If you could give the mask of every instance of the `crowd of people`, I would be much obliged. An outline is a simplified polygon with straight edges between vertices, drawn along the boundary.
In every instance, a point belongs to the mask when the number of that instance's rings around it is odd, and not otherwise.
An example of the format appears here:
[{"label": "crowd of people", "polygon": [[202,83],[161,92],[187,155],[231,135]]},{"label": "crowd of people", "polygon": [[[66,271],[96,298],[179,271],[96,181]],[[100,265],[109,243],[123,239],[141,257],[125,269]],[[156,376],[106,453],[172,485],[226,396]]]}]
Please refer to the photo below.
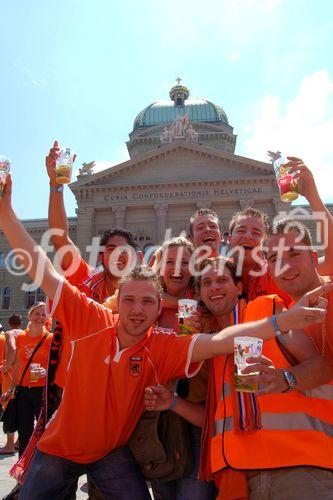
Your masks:
[{"label": "crowd of people", "polygon": [[[38,278],[48,303],[36,303],[29,312],[29,323],[24,331],[15,320],[5,335],[2,372],[3,382],[1,401],[5,406],[15,394],[18,417],[19,461],[13,469],[19,483],[7,497],[31,500],[75,498],[78,477],[87,474],[90,499],[151,499],[147,479],[156,500],[265,499],[330,499],[333,489],[333,286],[329,277],[333,274],[333,218],[320,199],[311,171],[298,158],[290,158],[290,165],[297,178],[299,191],[308,201],[312,210],[326,214],[328,243],[323,256],[319,258],[308,230],[300,221],[281,219],[272,225],[265,214],[252,207],[236,213],[230,221],[227,243],[223,245],[218,214],[209,208],[200,209],[190,218],[188,233],[165,241],[145,264],[130,232],[122,228],[109,229],[102,237],[97,270],[89,266],[69,237],[62,187],[56,183],[55,168],[56,144],[46,159],[50,185],[49,222],[54,247],[59,256],[61,272],[57,271],[41,247],[36,244],[15,215],[11,202],[11,179],[9,175],[0,206],[0,225],[12,249],[23,249],[22,263],[33,282]],[[242,376],[257,387],[256,392],[238,392],[235,387],[234,338],[240,335],[264,340],[262,354],[250,358]],[[193,334],[179,335],[178,303],[179,299],[196,299],[200,305],[187,321]],[[163,441],[174,470],[162,473],[154,453],[154,441]],[[187,461],[180,471],[181,451],[170,455],[170,443],[180,441],[189,449],[184,452]],[[14,434],[7,431],[7,444],[1,450],[5,453],[14,451]],[[168,422],[163,440],[161,434],[162,418]],[[138,429],[144,433],[137,447]]]}]

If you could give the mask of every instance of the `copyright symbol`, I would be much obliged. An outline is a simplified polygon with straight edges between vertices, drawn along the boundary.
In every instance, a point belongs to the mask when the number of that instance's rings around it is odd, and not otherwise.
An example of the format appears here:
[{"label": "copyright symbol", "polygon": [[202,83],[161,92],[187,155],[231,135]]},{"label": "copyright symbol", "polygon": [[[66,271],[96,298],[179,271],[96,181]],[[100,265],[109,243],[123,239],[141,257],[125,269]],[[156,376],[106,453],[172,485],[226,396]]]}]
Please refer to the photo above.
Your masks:
[{"label": "copyright symbol", "polygon": [[[9,273],[15,276],[22,276],[28,273],[32,266],[32,259],[30,255],[26,250],[22,249],[16,249],[15,251],[11,250],[7,255],[5,259],[5,266]],[[23,266],[22,260],[28,263]]]}]

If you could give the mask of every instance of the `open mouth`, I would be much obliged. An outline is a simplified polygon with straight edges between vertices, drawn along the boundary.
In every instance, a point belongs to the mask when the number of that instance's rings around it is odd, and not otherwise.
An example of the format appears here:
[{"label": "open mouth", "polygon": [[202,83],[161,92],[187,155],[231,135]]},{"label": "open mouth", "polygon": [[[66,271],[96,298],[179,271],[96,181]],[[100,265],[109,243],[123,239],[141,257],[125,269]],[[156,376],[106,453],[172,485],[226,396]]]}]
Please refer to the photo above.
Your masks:
[{"label": "open mouth", "polygon": [[144,323],[145,320],[141,318],[130,318],[131,323],[135,326],[138,326]]},{"label": "open mouth", "polygon": [[252,251],[254,247],[249,245],[242,245],[242,247],[243,247],[245,251]]},{"label": "open mouth", "polygon": [[212,236],[208,236],[204,237],[202,241],[203,241],[203,243],[215,242],[215,238]]},{"label": "open mouth", "polygon": [[176,275],[177,274],[173,274],[169,275],[170,282],[171,281],[177,283],[178,283],[182,281],[184,276],[182,274]]},{"label": "open mouth", "polygon": [[215,301],[219,301],[224,299],[226,295],[224,294],[215,294],[217,295],[213,295],[209,297],[210,300],[214,302]]}]

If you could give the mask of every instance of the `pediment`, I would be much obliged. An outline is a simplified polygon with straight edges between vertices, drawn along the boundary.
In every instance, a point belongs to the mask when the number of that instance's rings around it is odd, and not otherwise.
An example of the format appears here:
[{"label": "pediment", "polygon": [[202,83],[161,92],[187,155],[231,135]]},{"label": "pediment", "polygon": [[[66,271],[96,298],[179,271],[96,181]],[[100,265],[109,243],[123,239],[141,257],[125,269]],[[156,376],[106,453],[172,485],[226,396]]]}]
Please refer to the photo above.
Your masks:
[{"label": "pediment", "polygon": [[274,175],[272,165],[199,145],[190,144],[180,141],[162,146],[156,150],[138,158],[116,165],[95,174],[78,177],[77,181],[71,184],[71,188],[74,192],[78,189],[100,187],[112,187],[128,185],[160,184],[174,182],[185,182],[218,181],[238,179],[253,179],[257,177]]}]

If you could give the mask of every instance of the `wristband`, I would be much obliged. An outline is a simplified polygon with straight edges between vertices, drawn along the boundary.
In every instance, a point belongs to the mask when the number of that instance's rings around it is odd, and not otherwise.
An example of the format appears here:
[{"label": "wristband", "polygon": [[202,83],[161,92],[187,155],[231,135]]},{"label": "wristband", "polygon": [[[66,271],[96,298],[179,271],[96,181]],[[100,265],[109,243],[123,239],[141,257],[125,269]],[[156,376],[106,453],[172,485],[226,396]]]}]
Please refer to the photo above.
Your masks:
[{"label": "wristband", "polygon": [[[271,321],[276,335],[277,338],[278,336],[278,341],[286,345],[287,345],[287,340],[283,331],[282,333],[278,326],[277,321],[276,315],[274,315],[271,317]],[[284,332],[287,333],[289,332]]]},{"label": "wristband", "polygon": [[168,410],[172,410],[171,411],[175,408],[177,402],[178,396],[178,395],[175,391],[174,393],[173,400],[171,404],[168,409]]},{"label": "wristband", "polygon": [[53,186],[50,185],[50,191],[53,192],[63,192],[63,185]]}]

